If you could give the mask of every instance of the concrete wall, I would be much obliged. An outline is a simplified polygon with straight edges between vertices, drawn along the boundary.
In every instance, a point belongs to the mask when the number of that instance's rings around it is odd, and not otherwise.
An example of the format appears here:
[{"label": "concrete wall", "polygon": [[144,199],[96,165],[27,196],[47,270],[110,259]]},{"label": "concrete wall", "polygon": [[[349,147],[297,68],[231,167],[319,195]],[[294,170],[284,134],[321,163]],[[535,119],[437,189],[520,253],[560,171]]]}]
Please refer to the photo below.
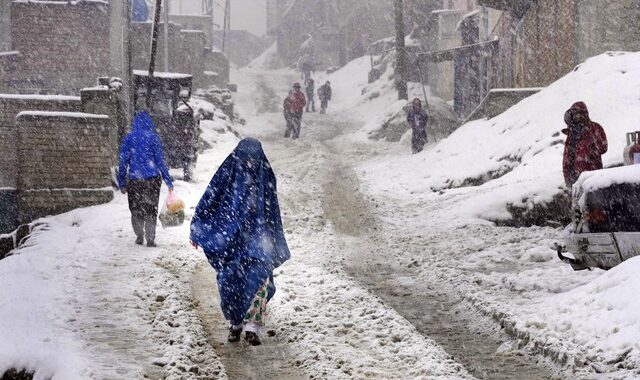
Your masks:
[{"label": "concrete wall", "polygon": [[98,204],[110,201],[113,197],[111,184],[108,116],[91,114],[27,111],[19,114],[16,118],[18,130],[18,147],[17,152],[19,177],[17,182],[19,215],[18,222],[24,223],[43,216],[69,211],[75,208]]},{"label": "concrete wall", "polygon": [[76,93],[82,88],[95,83],[97,77],[108,75],[110,71],[110,46],[109,35],[110,31],[108,7],[107,3],[95,1],[69,2],[36,1],[11,3],[11,22],[12,50],[19,50],[23,58],[14,75],[14,88],[20,92]]}]

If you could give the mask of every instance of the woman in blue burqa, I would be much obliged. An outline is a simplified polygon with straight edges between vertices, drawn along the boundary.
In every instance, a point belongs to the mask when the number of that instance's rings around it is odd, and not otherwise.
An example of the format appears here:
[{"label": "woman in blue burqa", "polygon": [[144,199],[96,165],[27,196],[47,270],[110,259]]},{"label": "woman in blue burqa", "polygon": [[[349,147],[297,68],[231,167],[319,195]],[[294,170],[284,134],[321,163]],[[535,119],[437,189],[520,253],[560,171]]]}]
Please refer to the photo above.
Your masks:
[{"label": "woman in blue burqa", "polygon": [[246,341],[253,345],[261,345],[259,332],[264,323],[267,304],[276,291],[272,274],[274,270],[291,257],[284,234],[277,197],[276,178],[259,141],[250,137],[241,141],[220,167],[211,180],[195,211],[191,225],[191,241],[195,248],[202,247],[210,264],[216,271],[222,311],[230,324],[228,341],[238,342],[244,329]]}]

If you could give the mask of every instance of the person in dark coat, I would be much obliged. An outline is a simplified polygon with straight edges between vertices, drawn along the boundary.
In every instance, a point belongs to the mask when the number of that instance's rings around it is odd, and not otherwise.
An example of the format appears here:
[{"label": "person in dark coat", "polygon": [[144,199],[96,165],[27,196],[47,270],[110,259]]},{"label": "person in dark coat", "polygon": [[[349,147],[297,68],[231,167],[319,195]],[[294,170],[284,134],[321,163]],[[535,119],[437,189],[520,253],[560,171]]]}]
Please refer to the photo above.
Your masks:
[{"label": "person in dark coat", "polygon": [[197,206],[192,220],[190,240],[195,248],[202,247],[209,262],[217,274],[217,280],[223,314],[230,323],[228,341],[238,342],[244,329],[246,341],[253,345],[261,344],[259,332],[264,320],[267,304],[276,291],[272,272],[291,257],[283,229],[277,195],[276,178],[259,141],[251,138],[244,138],[225,160],[213,177]]},{"label": "person in dark coat", "polygon": [[325,114],[328,106],[328,102],[331,100],[332,96],[332,91],[331,86],[329,81],[328,81],[318,89],[318,95],[321,102],[321,108],[320,112],[321,114]]},{"label": "person in dark coat", "polygon": [[306,112],[316,112],[315,107],[314,92],[315,94],[315,84],[314,80],[310,78],[306,81],[305,86],[306,98],[307,96]]},{"label": "person in dark coat", "polygon": [[606,135],[602,126],[591,120],[589,114],[586,104],[580,101],[573,104],[565,113],[564,118],[567,128],[561,130],[566,136],[563,160],[563,172],[566,185],[570,187],[576,182],[582,172],[602,169],[603,165],[601,156],[608,151],[608,144]]},{"label": "person in dark coat", "polygon": [[302,118],[306,103],[306,99],[304,94],[301,90],[301,87],[299,83],[295,83],[293,86],[293,92],[289,96],[289,101],[291,113],[291,117],[292,129],[291,136],[293,140],[299,138],[301,129]]},{"label": "person in dark coat", "polygon": [[139,245],[143,244],[145,237],[150,248],[155,246],[156,227],[161,180],[163,178],[170,191],[173,191],[173,181],[165,162],[162,144],[152,119],[148,112],[140,111],[135,114],[131,131],[123,139],[120,150],[118,176],[117,174],[118,185],[122,193],[127,193],[132,225],[136,238],[135,243]]},{"label": "person in dark coat", "polygon": [[427,128],[428,116],[425,110],[422,106],[421,99],[415,98],[412,102],[411,108],[407,115],[407,120],[412,130],[412,138],[411,142],[412,148],[412,153],[415,154],[421,152],[428,141],[427,132]]}]

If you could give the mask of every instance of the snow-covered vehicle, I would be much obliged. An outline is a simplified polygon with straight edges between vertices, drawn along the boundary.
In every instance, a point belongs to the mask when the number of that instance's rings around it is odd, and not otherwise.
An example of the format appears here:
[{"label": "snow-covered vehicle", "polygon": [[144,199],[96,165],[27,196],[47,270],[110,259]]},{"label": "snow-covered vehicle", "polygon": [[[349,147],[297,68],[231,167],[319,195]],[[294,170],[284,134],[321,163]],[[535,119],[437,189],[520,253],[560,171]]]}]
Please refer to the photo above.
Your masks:
[{"label": "snow-covered vehicle", "polygon": [[[191,179],[198,152],[198,141],[200,133],[199,121],[192,108],[188,103],[192,93],[192,76],[187,74],[156,72],[150,81],[147,71],[134,70],[134,102],[136,110],[144,108],[148,109],[156,125],[164,146],[165,156],[169,167],[183,169],[185,182]],[[147,85],[151,85],[151,104],[146,105]]]},{"label": "snow-covered vehicle", "polygon": [[[557,245],[558,255],[561,260],[570,264],[574,270],[580,270],[594,268],[609,269],[632,257],[640,255],[640,165],[631,165],[588,172],[583,173],[573,187],[573,197],[574,221],[567,228],[564,240],[565,246]],[[569,252],[573,258],[563,254]]]}]

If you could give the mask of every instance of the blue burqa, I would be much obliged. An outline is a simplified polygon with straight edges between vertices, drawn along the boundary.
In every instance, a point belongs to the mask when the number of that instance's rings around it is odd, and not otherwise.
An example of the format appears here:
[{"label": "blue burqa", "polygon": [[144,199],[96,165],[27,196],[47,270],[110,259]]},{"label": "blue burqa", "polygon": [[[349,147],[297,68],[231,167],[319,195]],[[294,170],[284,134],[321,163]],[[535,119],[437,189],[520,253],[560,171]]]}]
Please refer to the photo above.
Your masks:
[{"label": "blue burqa", "polygon": [[272,271],[291,257],[283,231],[278,201],[275,176],[258,140],[247,138],[239,142],[238,146],[226,159],[212,178],[205,192],[197,206],[191,224],[191,240],[203,248],[209,262],[217,272],[217,279],[222,309],[225,316],[233,325],[241,324],[254,296],[267,279],[269,279],[268,300],[275,294]]}]

